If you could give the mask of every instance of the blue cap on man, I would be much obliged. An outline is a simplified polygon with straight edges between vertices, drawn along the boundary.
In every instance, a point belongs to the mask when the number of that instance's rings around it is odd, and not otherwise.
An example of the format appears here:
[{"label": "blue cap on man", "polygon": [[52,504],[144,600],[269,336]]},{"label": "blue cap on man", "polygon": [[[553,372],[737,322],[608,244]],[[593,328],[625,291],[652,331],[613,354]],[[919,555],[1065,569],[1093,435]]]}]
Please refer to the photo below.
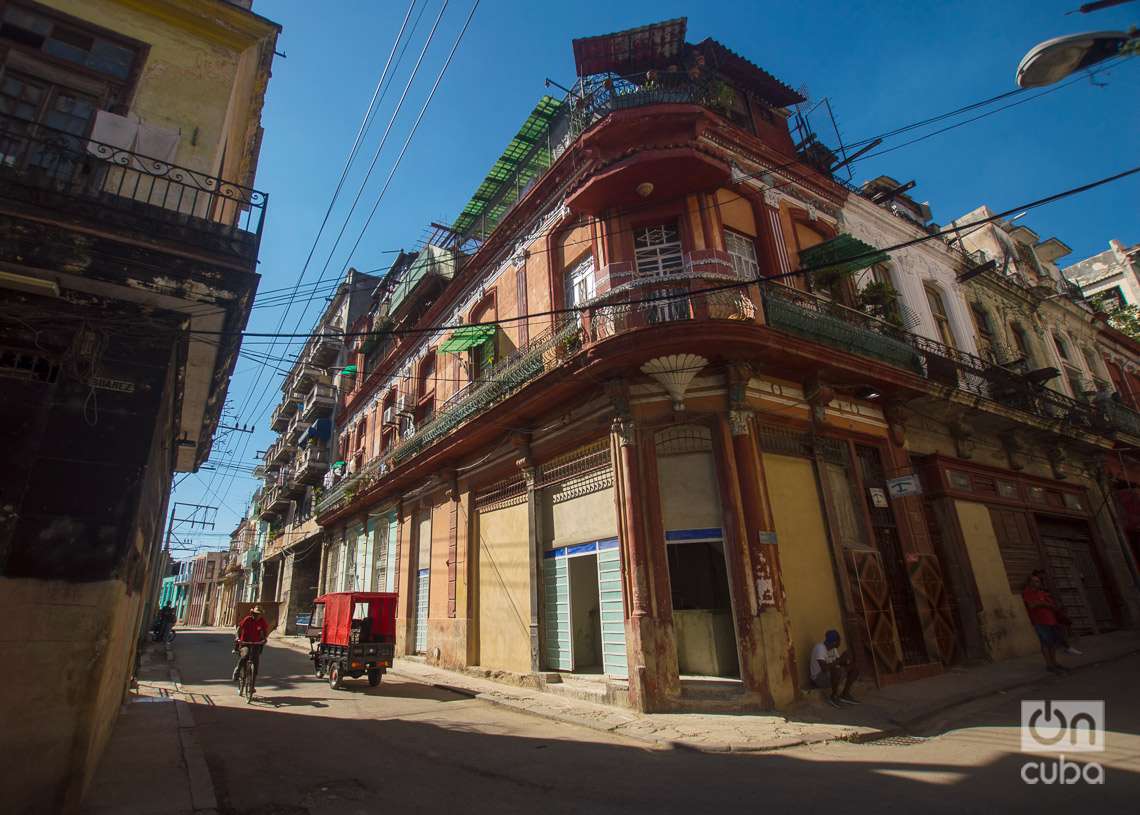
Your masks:
[{"label": "blue cap on man", "polygon": [[831,629],[826,632],[824,640],[824,643],[829,646],[836,646],[840,641],[840,635],[837,630]]}]

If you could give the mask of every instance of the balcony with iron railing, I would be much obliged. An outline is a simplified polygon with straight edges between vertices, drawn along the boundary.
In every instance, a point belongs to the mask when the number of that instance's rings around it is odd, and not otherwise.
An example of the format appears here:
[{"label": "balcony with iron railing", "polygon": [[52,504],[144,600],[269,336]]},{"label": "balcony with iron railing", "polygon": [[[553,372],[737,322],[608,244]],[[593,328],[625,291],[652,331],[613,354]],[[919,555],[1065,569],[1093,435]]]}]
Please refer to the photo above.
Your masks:
[{"label": "balcony with iron railing", "polygon": [[599,294],[584,306],[580,317],[585,343],[592,344],[635,329],[668,322],[709,319],[716,320],[754,321],[757,310],[744,284],[748,281],[735,269],[729,256],[717,250],[705,250],[685,254],[676,274],[640,274],[632,263],[624,262],[611,263],[599,269],[597,277]]},{"label": "balcony with iron railing", "polygon": [[299,412],[293,416],[281,438],[288,444],[295,446],[299,443],[300,436],[304,431],[308,429],[311,423],[305,419],[302,412]]},{"label": "balcony with iron railing", "polygon": [[337,396],[336,391],[332,386],[323,384],[316,384],[305,397],[301,415],[304,421],[312,422],[319,418],[330,416],[336,404]]},{"label": "balcony with iron railing", "polygon": [[266,490],[260,513],[260,519],[266,519],[276,517],[285,512],[288,508],[290,501],[285,484],[272,486]]},{"label": "balcony with iron railing", "polygon": [[295,447],[289,443],[284,435],[278,438],[267,450],[265,456],[265,460],[268,470],[271,465],[281,465],[292,457]]},{"label": "balcony with iron railing", "polygon": [[294,466],[294,476],[299,483],[308,484],[319,484],[330,464],[329,452],[325,445],[313,443],[300,448],[297,454]]},{"label": "balcony with iron railing", "polygon": [[407,460],[453,432],[467,421],[513,395],[546,371],[555,367],[580,347],[582,330],[576,321],[572,320],[545,331],[498,363],[480,378],[467,384],[445,401],[432,417],[418,426],[381,455],[370,459],[354,472],[344,477],[319,498],[316,510],[318,514],[326,513],[352,501],[361,490],[366,489],[393,467]]},{"label": "balcony with iron railing", "polygon": [[331,385],[331,377],[327,370],[305,361],[296,363],[285,391],[297,402],[303,403],[308,394],[318,384]]},{"label": "balcony with iron railing", "polygon": [[902,329],[893,324],[862,312],[800,290],[773,283],[765,283],[761,288],[766,322],[768,326],[833,348],[880,361],[908,370],[937,385],[963,392],[1031,414],[1042,420],[1059,422],[1068,427],[1098,432],[1104,429],[1103,415],[1088,403],[1076,400],[1034,382],[1021,371],[959,350]]},{"label": "balcony with iron railing", "polygon": [[295,414],[298,408],[297,400],[287,397],[272,410],[270,425],[274,431],[279,433],[286,430],[290,420]]},{"label": "balcony with iron railing", "polygon": [[263,226],[267,195],[219,177],[149,157],[124,149],[0,113],[0,198],[15,199],[36,207],[45,207],[105,226],[162,235],[162,239],[190,244],[252,262],[256,259]]},{"label": "balcony with iron railing", "polygon": [[340,352],[341,342],[333,337],[323,335],[331,332],[324,328],[319,328],[316,335],[310,340],[304,357],[304,361],[319,368],[327,368],[335,363]]}]

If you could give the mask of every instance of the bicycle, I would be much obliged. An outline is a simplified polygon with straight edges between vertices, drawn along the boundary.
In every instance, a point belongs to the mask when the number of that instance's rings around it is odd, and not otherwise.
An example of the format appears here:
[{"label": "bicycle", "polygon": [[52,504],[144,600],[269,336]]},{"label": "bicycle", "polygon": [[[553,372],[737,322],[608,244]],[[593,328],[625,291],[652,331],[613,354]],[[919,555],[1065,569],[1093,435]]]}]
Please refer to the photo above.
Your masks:
[{"label": "bicycle", "polygon": [[252,702],[257,671],[257,666],[252,649],[262,646],[263,642],[257,643],[238,641],[234,644],[239,654],[243,648],[248,649],[244,659],[239,668],[237,680],[239,695],[246,698],[247,703]]}]

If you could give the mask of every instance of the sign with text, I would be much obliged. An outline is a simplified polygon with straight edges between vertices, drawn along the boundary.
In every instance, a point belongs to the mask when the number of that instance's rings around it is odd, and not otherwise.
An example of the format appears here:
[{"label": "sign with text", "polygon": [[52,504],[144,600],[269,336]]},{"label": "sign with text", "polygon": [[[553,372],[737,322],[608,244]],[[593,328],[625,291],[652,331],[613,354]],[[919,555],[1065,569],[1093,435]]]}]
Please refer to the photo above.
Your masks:
[{"label": "sign with text", "polygon": [[887,481],[887,489],[891,498],[898,498],[922,494],[922,489],[918,476],[913,474],[903,476],[891,479]]}]

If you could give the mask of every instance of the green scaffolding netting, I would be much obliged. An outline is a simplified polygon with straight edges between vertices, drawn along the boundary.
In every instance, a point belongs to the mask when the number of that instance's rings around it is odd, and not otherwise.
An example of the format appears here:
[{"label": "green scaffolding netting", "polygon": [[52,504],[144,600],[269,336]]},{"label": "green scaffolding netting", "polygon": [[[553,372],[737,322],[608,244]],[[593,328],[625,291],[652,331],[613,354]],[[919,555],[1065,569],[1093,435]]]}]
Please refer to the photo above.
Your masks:
[{"label": "green scaffolding netting", "polygon": [[482,237],[488,235],[534,180],[547,170],[552,162],[552,151],[548,136],[551,122],[564,104],[549,95],[542,97],[518,132],[498,159],[452,226],[453,231],[462,235],[477,233]]}]

